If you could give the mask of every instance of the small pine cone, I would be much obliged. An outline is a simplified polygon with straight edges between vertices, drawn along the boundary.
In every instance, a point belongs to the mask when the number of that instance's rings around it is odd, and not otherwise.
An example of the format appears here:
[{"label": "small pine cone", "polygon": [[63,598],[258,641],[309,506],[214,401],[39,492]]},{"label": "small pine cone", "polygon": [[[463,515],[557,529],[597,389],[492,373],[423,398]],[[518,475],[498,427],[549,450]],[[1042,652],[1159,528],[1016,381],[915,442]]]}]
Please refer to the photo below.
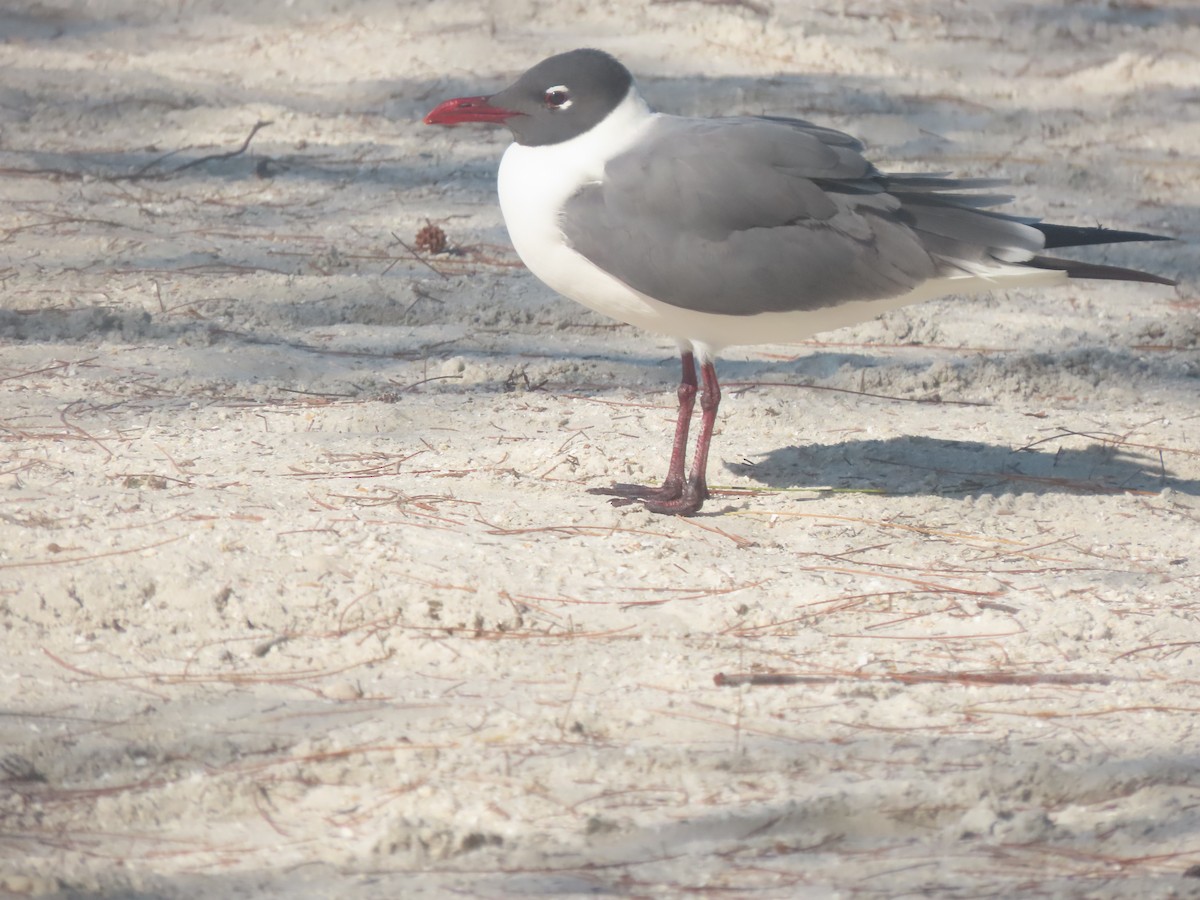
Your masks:
[{"label": "small pine cone", "polygon": [[415,247],[419,250],[433,254],[444,252],[447,248],[447,239],[443,230],[438,225],[428,224],[417,232],[415,239]]}]

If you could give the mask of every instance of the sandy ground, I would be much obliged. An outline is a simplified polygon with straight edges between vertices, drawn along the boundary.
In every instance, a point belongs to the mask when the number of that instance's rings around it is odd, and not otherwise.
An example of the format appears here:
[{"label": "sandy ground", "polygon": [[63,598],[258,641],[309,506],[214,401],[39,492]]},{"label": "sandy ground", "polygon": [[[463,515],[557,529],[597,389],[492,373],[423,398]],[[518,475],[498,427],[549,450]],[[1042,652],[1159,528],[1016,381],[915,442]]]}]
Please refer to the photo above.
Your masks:
[{"label": "sandy ground", "polygon": [[[1200,251],[1200,10],[1192,0],[1112,2],[567,2],[16,2],[0,9],[0,893],[119,897],[641,896],[1200,896]],[[1013,178],[1017,209],[1065,222],[1162,231],[1180,243],[1102,248],[1089,257],[1180,278],[1178,289],[1113,283],[931,303],[807,343],[731,351],[720,368],[727,387],[711,473],[722,492],[693,520],[608,507],[586,487],[662,476],[677,367],[671,342],[608,322],[542,288],[513,258],[494,198],[494,173],[506,136],[482,128],[428,129],[419,118],[441,98],[496,89],[544,55],[587,44],[620,54],[658,108],[681,113],[795,112],[862,136],[883,166]],[[446,231],[449,252],[415,253],[415,234],[430,222]]]}]

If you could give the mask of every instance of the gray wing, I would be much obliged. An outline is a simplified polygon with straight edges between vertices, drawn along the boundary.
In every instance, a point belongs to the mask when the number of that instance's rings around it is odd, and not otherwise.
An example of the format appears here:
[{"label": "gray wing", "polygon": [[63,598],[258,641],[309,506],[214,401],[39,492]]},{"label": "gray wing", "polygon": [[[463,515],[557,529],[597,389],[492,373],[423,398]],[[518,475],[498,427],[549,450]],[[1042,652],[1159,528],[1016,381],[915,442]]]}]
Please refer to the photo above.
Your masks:
[{"label": "gray wing", "polygon": [[1009,199],[1001,196],[960,194],[953,191],[997,185],[994,181],[959,181],[935,175],[882,175],[861,154],[862,145],[848,135],[799,120],[765,117],[701,120],[661,117],[651,125],[646,140],[608,163],[602,182],[586,185],[566,202],[560,225],[571,246],[595,264],[637,290],[669,304],[698,311],[738,314],[813,309],[845,302],[902,295],[929,278],[1005,261],[1025,260],[1042,247],[1043,236],[1024,221],[980,209]]}]

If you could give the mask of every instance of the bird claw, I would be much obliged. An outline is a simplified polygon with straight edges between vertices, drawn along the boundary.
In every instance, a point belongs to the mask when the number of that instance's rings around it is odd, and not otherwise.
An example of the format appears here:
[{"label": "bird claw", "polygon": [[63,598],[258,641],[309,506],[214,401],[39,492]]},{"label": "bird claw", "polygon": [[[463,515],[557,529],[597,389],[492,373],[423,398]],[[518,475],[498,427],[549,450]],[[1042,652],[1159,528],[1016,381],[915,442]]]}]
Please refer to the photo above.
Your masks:
[{"label": "bird claw", "polygon": [[[608,501],[609,505],[613,507],[622,507],[634,504],[641,501],[639,499],[624,497],[611,497]],[[592,491],[589,493],[601,493],[598,491]]]},{"label": "bird claw", "polygon": [[620,507],[641,503],[647,510],[656,514],[690,516],[699,511],[709,494],[704,484],[668,482],[658,487],[618,483],[606,488],[594,488],[587,490],[590,494],[608,496],[610,505]]},{"label": "bird claw", "polygon": [[668,502],[678,499],[684,492],[682,483],[669,481],[660,486],[649,486],[624,483],[616,483],[608,487],[587,489],[589,494],[613,497],[609,502],[614,506],[626,506],[638,501],[647,502]]}]

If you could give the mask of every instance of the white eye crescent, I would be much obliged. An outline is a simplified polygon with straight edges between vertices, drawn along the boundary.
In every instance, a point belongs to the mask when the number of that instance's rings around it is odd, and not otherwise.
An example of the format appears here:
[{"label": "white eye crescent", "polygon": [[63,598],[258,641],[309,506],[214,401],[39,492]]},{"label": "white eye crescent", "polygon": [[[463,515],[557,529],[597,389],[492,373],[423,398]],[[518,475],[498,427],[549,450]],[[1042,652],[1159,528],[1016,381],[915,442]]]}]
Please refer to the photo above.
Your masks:
[{"label": "white eye crescent", "polygon": [[559,111],[567,109],[572,105],[572,101],[569,89],[564,85],[557,85],[547,89],[544,93],[543,101],[546,108],[555,111]]}]

